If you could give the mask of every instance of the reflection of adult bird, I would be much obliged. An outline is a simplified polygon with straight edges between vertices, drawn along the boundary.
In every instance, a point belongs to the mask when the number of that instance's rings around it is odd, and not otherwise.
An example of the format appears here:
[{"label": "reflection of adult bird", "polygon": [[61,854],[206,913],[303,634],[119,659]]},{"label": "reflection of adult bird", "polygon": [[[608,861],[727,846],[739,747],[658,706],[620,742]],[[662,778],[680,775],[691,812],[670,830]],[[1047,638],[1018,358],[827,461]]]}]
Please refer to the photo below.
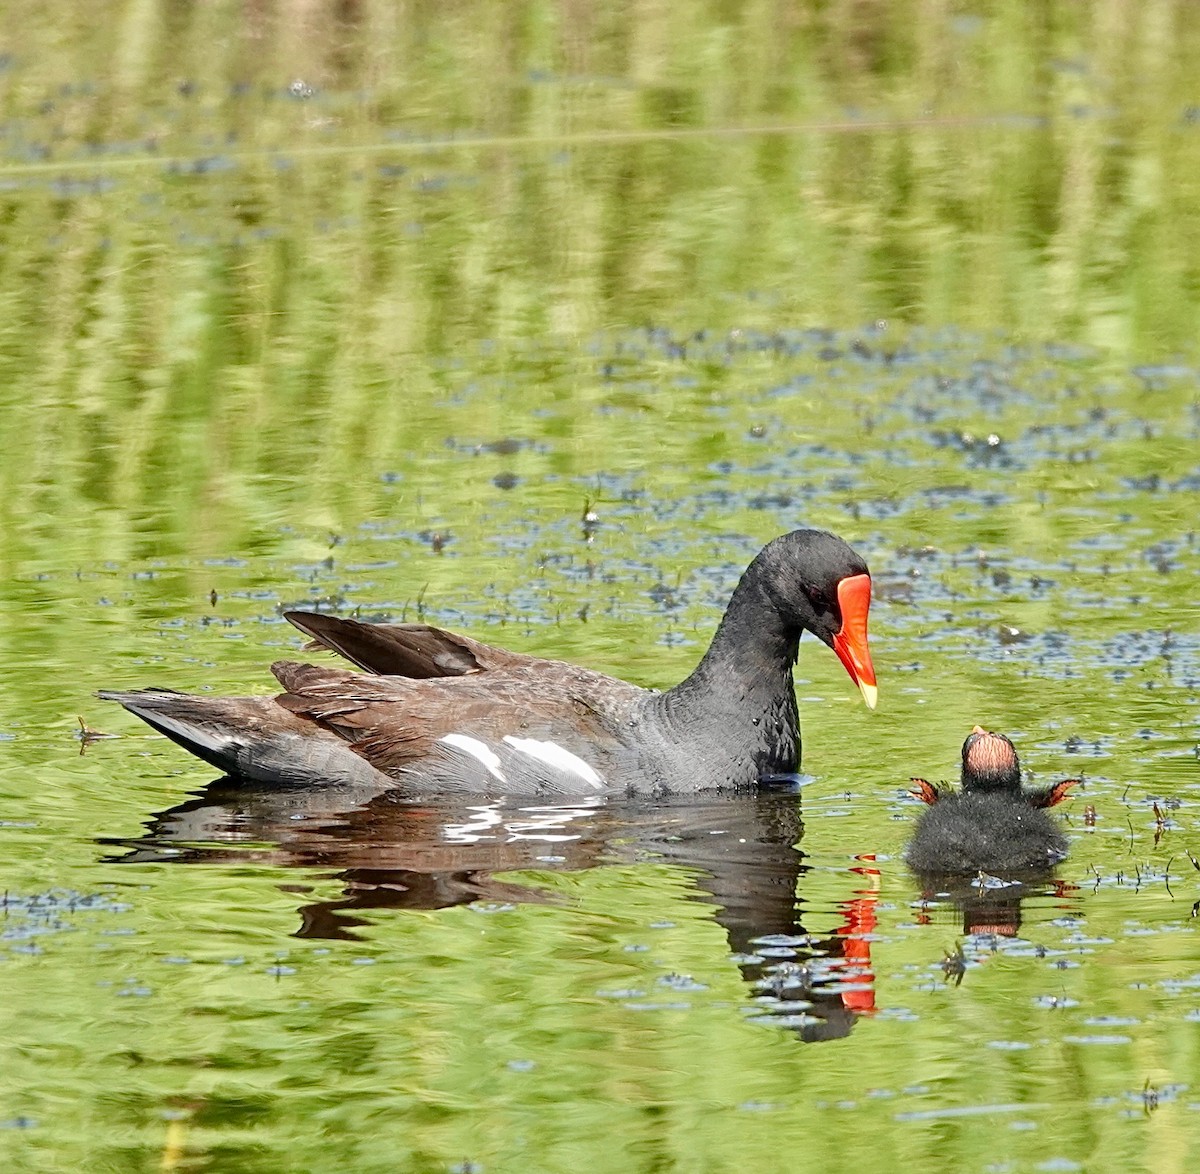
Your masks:
[{"label": "reflection of adult bird", "polygon": [[880,878],[869,856],[850,871],[863,879],[849,899],[834,906],[842,924],[828,936],[817,938],[805,930],[804,877],[809,867],[799,846],[804,829],[797,795],[774,788],[708,796],[611,798],[550,803],[463,798],[413,801],[386,787],[260,785],[224,778],[208,786],[202,794],[154,817],[138,839],[105,840],[117,850],[110,862],[170,866],[248,861],[298,869],[303,881],[314,867],[334,876],[342,891],[336,895],[301,884],[287,888],[301,894],[301,937],[354,939],[372,909],[440,909],[476,901],[554,903],[555,891],[515,872],[569,872],[648,861],[677,873],[681,885],[662,892],[661,916],[672,916],[672,902],[700,900],[712,905],[726,936],[712,962],[720,967],[731,950],[751,988],[759,1021],[786,1026],[808,1041],[845,1037],[860,1014],[874,1009],[870,949]]},{"label": "reflection of adult bird", "polygon": [[1042,810],[1060,803],[1080,780],[1070,778],[1041,789],[1025,789],[1021,787],[1019,759],[1009,738],[975,726],[962,747],[962,790],[959,794],[914,777],[914,795],[930,806],[921,816],[905,857],[915,872],[932,874],[1027,873],[1050,869],[1067,855],[1067,842],[1057,822]]},{"label": "reflection of adult bird", "polygon": [[802,632],[810,631],[834,650],[872,708],[877,689],[866,636],[871,581],[866,564],[842,539],[823,531],[799,530],[771,541],[754,559],[738,584],[707,653],[689,678],[663,693],[651,691],[581,667],[499,649],[427,625],[374,625],[320,614],[289,612],[287,618],[313,639],[315,646],[339,652],[371,675],[280,660],[271,669],[286,691],[275,697],[213,698],[156,689],[102,692],[199,757],[228,773],[263,782],[388,783],[410,794],[591,795],[619,792],[683,792],[744,787],[797,770],[801,750],[792,670]]}]

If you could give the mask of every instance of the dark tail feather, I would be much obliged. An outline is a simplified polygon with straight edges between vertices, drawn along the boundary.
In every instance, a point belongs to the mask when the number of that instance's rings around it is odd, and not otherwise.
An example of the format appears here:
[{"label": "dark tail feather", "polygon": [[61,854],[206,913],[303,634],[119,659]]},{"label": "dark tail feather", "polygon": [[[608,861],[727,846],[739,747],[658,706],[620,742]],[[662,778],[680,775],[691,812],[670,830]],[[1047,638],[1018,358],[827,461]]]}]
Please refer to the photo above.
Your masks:
[{"label": "dark tail feather", "polygon": [[335,733],[287,710],[273,697],[206,697],[159,689],[126,691],[100,691],[99,698],[113,700],[190,753],[227,774],[273,784],[316,782],[392,786],[391,781],[355,752]]},{"label": "dark tail feather", "polygon": [[152,688],[143,690],[123,691],[100,690],[97,694],[99,698],[117,702],[151,727],[202,760],[227,773],[238,773],[239,751],[244,751],[231,730],[225,728],[220,714],[209,711],[221,709],[221,699],[197,697],[172,690]]}]

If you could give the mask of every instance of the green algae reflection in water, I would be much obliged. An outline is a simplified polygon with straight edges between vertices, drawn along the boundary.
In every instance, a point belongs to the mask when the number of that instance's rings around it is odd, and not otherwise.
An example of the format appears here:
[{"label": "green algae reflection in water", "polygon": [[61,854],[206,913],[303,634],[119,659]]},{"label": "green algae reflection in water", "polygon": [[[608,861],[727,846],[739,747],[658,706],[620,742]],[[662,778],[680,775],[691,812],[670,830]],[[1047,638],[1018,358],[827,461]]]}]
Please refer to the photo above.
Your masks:
[{"label": "green algae reflection in water", "polygon": [[[114,10],[17,0],[0,12],[0,836],[3,865],[1,1151],[8,1170],[673,1170],[879,1168],[1013,1169],[1192,1169],[1198,1153],[1197,829],[1198,316],[1200,147],[1194,79],[1200,16],[1190,4],[705,6],[135,5]],[[740,899],[685,849],[688,837],[736,826],[732,804],[713,818],[570,838],[606,813],[522,812],[518,860],[485,809],[461,817],[442,909],[420,908],[409,812],[256,808],[251,796],[203,792],[206,770],[90,696],[97,686],[168,685],[235,693],[269,689],[265,664],[299,646],[277,611],[299,601],[432,621],[663,686],[693,665],[744,562],[767,537],[806,522],[843,532],[872,563],[881,711],[857,706],[834,658],[805,644],[798,671],[808,771],[797,853],[783,851],[796,806],[781,806],[774,840],[748,838],[749,900],[789,905],[793,869],[797,934],[736,942],[725,926]],[[976,720],[1009,732],[1039,779],[1083,772],[1087,786],[1065,813],[1073,851],[1057,882],[1024,893],[926,894],[902,867],[908,775],[950,776],[962,736]],[[805,1044],[770,1008],[814,978],[854,1013],[843,1038]],[[77,751],[78,717],[122,738]]]}]

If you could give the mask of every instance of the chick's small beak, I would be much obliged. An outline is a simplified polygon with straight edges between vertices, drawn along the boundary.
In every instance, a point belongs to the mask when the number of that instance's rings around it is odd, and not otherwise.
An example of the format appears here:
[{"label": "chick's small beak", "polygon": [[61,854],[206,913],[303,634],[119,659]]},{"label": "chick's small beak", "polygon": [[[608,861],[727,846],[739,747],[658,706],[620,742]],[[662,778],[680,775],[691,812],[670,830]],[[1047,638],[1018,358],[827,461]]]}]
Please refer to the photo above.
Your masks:
[{"label": "chick's small beak", "polygon": [[833,639],[833,649],[860,690],[868,708],[875,709],[878,693],[875,674],[868,646],[867,625],[871,591],[870,575],[860,574],[841,579],[837,588],[838,602],[842,617],[842,626]]}]

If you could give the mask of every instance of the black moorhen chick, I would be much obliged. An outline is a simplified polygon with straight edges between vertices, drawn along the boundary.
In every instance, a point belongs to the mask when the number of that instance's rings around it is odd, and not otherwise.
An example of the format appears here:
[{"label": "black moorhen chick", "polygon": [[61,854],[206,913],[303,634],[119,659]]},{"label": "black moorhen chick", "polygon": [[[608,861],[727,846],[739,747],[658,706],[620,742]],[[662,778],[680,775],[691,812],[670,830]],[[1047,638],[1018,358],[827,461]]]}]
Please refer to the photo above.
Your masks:
[{"label": "black moorhen chick", "polygon": [[1012,743],[1005,735],[989,732],[976,725],[962,746],[961,794],[914,777],[914,795],[930,806],[922,814],[906,853],[906,861],[915,872],[932,874],[1025,873],[1048,870],[1067,855],[1067,841],[1059,826],[1044,810],[1063,801],[1079,779],[1067,779],[1042,789],[1022,789],[1018,757]]},{"label": "black moorhen chick", "polygon": [[119,703],[192,753],[229,774],[269,783],[306,781],[389,786],[410,794],[591,795],[619,792],[686,792],[744,788],[799,768],[800,740],[792,670],[802,633],[808,630],[833,649],[872,708],[878,694],[866,636],[871,583],[866,562],[840,538],[822,530],[798,530],[767,543],[742,575],[705,657],[686,681],[661,693],[564,662],[507,651],[421,624],[367,624],[323,614],[289,611],[285,617],[322,648],[339,652],[366,673],[279,660],[270,669],[285,690],[278,696],[230,698],[189,695],[167,690],[105,691],[99,695]]}]

